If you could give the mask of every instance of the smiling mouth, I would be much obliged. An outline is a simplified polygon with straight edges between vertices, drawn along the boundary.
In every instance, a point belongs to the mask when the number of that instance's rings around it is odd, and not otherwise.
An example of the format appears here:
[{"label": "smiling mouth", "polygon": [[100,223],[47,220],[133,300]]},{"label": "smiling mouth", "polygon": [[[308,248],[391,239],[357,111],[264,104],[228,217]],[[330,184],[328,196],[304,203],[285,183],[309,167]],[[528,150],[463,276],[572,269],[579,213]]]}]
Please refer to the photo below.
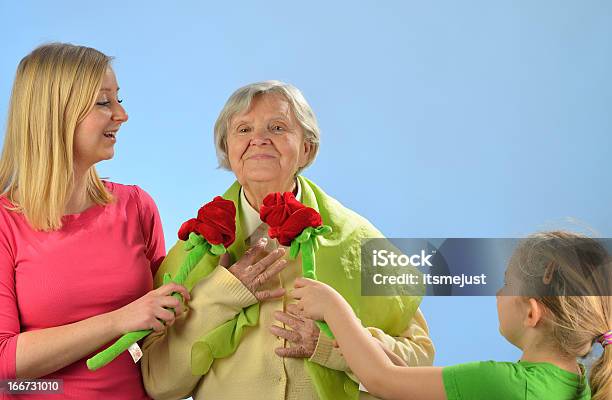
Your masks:
[{"label": "smiling mouth", "polygon": [[117,131],[107,131],[109,132],[104,132],[103,135],[108,138],[115,139],[116,139],[116,135]]},{"label": "smiling mouth", "polygon": [[267,154],[257,154],[247,158],[247,159],[252,160],[260,160],[271,159],[275,158],[275,156]]}]

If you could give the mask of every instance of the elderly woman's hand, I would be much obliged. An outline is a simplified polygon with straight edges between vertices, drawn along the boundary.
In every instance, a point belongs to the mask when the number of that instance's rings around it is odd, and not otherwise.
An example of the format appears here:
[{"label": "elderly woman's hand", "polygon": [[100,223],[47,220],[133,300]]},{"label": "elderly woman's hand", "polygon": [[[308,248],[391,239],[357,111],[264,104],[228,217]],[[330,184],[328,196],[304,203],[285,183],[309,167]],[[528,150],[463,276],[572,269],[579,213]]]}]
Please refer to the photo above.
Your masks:
[{"label": "elderly woman's hand", "polygon": [[300,315],[300,312],[295,304],[289,304],[287,307],[287,312],[282,312],[278,311],[274,313],[276,319],[292,329],[288,330],[272,324],[270,328],[271,333],[279,337],[281,337],[289,341],[291,346],[287,348],[281,347],[275,349],[275,353],[279,356],[283,357],[304,358],[310,358],[314,353],[318,341],[319,333],[319,329],[313,320]]},{"label": "elderly woman's hand", "polygon": [[[244,286],[256,297],[259,302],[284,296],[285,292],[285,288],[278,288],[270,290],[260,290],[261,287],[272,278],[278,275],[287,265],[287,261],[281,258],[285,255],[285,248],[278,248],[267,255],[257,262],[254,262],[264,250],[268,239],[262,238],[241,257],[238,261],[228,268],[228,271],[241,281]],[[220,261],[220,264],[226,267],[230,265],[227,253]]]},{"label": "elderly woman's hand", "polygon": [[[377,344],[376,345],[381,347],[387,356],[394,365],[402,367],[407,367],[408,365],[405,360],[398,355],[394,353],[389,349],[387,348],[385,344],[381,342],[376,338],[372,337],[372,341]],[[339,346],[336,340],[333,340],[333,346],[338,349],[342,356],[342,351]]]},{"label": "elderly woman's hand", "polygon": [[318,341],[319,331],[314,319],[323,320],[325,311],[340,312],[343,307],[352,313],[350,307],[334,289],[323,283],[304,278],[296,278],[295,287],[290,296],[299,300],[298,304],[291,304],[287,306],[287,312],[275,312],[274,317],[292,329],[285,329],[275,325],[271,326],[270,331],[275,335],[290,341],[291,347],[275,349],[276,354],[283,357],[305,357],[310,358],[314,353]]}]

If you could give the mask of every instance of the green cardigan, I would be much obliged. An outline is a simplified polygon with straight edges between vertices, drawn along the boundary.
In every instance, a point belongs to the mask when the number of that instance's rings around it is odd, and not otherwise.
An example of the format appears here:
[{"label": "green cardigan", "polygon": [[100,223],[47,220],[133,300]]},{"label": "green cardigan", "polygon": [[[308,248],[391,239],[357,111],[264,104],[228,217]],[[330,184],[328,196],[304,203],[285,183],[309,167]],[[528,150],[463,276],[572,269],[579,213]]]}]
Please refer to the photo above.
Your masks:
[{"label": "green cardigan", "polygon": [[[376,327],[393,336],[400,336],[408,327],[421,301],[421,297],[379,296],[361,297],[361,243],[362,239],[383,237],[381,233],[363,217],[348,209],[327,194],[311,181],[299,175],[302,192],[302,203],[317,210],[321,215],[324,224],[332,227],[332,233],[324,237],[318,237],[319,247],[316,253],[317,278],[333,287],[348,301],[364,326]],[[193,344],[191,352],[192,371],[196,376],[207,373],[215,359],[231,356],[237,348],[245,330],[258,325],[259,315],[259,304],[255,304],[244,309],[233,319],[223,324],[206,334]],[[305,366],[320,398],[332,400],[353,400],[358,398],[358,385],[343,372],[326,368],[318,364],[305,360]],[[234,260],[238,260],[246,250],[240,203],[240,184],[236,181],[222,197],[234,201],[238,210],[236,218],[236,241],[227,249]],[[218,257],[206,256],[194,269],[184,284],[190,290],[203,278],[212,272],[218,264]],[[170,252],[183,252],[182,256],[173,257],[174,263],[164,263],[157,273],[158,277],[169,271],[173,276],[187,254],[183,249],[183,242],[179,241]]]}]

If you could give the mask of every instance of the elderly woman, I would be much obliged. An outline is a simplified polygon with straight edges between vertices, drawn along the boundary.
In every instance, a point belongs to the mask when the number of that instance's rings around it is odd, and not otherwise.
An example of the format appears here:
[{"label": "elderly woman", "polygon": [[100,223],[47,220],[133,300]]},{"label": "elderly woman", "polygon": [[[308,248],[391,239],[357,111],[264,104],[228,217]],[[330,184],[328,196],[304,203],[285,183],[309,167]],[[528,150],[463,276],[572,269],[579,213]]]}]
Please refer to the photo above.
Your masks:
[{"label": "elderly woman", "polygon": [[[363,238],[383,236],[367,220],[346,208],[300,174],[315,159],[319,146],[319,129],[313,112],[299,90],[292,86],[278,81],[267,81],[241,87],[229,98],[215,125],[215,144],[220,165],[232,171],[238,179],[223,196],[236,203],[237,215],[236,241],[228,250],[234,260],[205,258],[196,268],[186,285],[192,292],[188,312],[164,332],[152,335],[145,341],[142,368],[146,390],[153,398],[179,398],[191,395],[198,399],[357,399],[360,391],[342,356],[329,337],[320,333],[314,321],[300,317],[288,292],[301,272],[301,259],[289,260],[284,248],[267,237],[268,228],[260,219],[258,212],[265,196],[274,192],[293,192],[299,201],[319,211],[325,224],[332,227],[333,233],[319,240],[320,247],[316,255],[318,278],[336,288],[353,307],[364,325],[395,362],[411,365],[431,365],[433,357],[433,348],[424,319],[418,308],[419,297],[360,297],[360,243]],[[174,273],[187,254],[180,241],[173,248],[160,268],[156,281],[159,286],[164,272]]]}]

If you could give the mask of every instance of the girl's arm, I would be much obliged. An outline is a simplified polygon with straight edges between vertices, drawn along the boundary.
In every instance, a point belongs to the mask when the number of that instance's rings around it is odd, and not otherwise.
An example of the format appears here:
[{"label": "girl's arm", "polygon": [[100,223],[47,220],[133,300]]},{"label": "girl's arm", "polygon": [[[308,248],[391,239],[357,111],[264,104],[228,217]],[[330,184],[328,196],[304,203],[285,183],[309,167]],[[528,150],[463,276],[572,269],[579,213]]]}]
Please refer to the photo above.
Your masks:
[{"label": "girl's arm", "polygon": [[349,304],[336,292],[330,287],[322,283],[298,277],[296,281],[296,288],[293,292],[293,297],[300,300],[298,307],[303,308],[303,313],[310,318],[323,319],[328,323],[349,366],[353,372],[372,395],[389,400],[396,399],[447,400],[442,379],[442,368],[436,367],[399,367],[394,365],[379,346],[373,342],[371,336],[361,325],[359,321],[355,316]]}]

